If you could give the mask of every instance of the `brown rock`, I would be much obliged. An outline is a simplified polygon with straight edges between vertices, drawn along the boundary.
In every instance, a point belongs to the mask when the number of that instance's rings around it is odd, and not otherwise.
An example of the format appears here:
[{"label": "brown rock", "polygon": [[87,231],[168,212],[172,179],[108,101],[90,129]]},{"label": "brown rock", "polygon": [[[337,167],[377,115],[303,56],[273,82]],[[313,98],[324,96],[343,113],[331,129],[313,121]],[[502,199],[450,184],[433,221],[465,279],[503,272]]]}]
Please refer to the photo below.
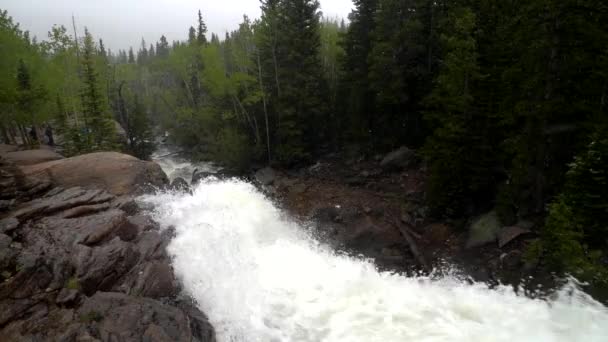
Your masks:
[{"label": "brown rock", "polygon": [[20,166],[40,164],[41,163],[63,159],[64,157],[53,151],[45,149],[37,149],[35,150],[31,150],[17,151],[5,153],[3,155],[5,158]]},{"label": "brown rock", "polygon": [[157,163],[143,161],[131,156],[114,152],[100,152],[34,165],[26,166],[22,168],[26,175],[35,175],[47,173],[55,186],[69,187],[80,186],[91,188],[105,189],[111,193],[118,196],[143,192],[151,187],[161,187],[168,183],[167,177]]}]

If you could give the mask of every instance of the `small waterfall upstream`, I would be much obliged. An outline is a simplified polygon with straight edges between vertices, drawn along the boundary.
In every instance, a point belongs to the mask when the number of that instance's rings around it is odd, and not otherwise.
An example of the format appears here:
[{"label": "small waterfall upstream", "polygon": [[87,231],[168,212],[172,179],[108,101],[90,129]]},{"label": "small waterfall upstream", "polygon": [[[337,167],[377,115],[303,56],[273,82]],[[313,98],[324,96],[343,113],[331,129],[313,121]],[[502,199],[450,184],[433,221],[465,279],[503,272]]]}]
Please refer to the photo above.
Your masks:
[{"label": "small waterfall upstream", "polygon": [[[378,271],[371,262],[338,254],[311,237],[306,230],[280,210],[254,186],[242,181],[208,179],[195,187],[192,194],[168,193],[147,196],[141,199],[155,206],[155,217],[163,227],[175,226],[175,236],[168,247],[175,271],[187,291],[209,317],[216,330],[219,341],[371,341],[385,342],[396,341],[494,341],[515,342],[570,341],[593,342],[608,341],[608,309],[581,291],[572,283],[556,293],[551,300],[530,299],[516,294],[508,286],[490,290],[483,284],[470,284],[448,276],[434,281],[425,277],[414,278]],[[163,167],[187,167],[173,162],[165,162]],[[170,175],[177,170],[165,169]]]}]

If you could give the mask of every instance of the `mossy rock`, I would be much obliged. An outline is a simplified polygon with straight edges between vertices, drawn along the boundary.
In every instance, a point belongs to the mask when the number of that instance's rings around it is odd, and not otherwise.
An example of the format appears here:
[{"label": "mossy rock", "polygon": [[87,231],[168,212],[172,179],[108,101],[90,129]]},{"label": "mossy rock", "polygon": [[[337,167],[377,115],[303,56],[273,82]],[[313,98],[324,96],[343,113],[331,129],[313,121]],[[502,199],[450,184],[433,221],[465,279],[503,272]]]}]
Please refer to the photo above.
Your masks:
[{"label": "mossy rock", "polygon": [[475,219],[469,228],[469,234],[466,246],[468,248],[480,247],[489,243],[496,242],[497,238],[502,226],[496,212],[492,211],[483,215],[482,215]]}]

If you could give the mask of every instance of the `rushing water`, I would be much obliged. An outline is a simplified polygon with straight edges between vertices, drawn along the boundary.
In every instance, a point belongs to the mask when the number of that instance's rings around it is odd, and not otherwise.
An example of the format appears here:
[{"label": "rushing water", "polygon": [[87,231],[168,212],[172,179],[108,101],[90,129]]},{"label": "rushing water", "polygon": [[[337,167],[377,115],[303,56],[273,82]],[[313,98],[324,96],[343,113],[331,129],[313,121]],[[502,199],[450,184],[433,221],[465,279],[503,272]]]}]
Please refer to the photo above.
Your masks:
[{"label": "rushing water", "polygon": [[217,167],[211,163],[207,162],[193,163],[179,155],[181,154],[178,149],[167,146],[161,146],[156,152],[152,154],[151,159],[160,165],[167,175],[170,181],[173,181],[175,178],[180,177],[190,183],[193,173],[195,170],[212,173],[218,171]]},{"label": "rushing water", "polygon": [[433,280],[379,272],[370,262],[335,253],[316,241],[252,185],[238,180],[229,181],[207,180],[195,188],[192,194],[166,193],[143,198],[156,206],[155,215],[163,227],[175,226],[175,236],[168,247],[176,274],[183,283],[185,289],[208,315],[216,330],[219,341],[503,341],[511,342],[530,341],[608,341],[608,310],[572,285],[557,293],[550,302],[516,295],[508,288],[489,289],[482,284],[468,284],[449,277]]}]

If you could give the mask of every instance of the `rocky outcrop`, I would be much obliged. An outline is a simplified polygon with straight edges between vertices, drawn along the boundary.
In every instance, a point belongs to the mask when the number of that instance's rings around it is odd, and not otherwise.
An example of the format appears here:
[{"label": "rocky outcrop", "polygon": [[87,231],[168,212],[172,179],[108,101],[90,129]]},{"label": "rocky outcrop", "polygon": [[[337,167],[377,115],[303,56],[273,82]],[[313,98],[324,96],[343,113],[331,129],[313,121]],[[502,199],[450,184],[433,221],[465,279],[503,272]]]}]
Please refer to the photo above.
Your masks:
[{"label": "rocky outcrop", "polygon": [[103,189],[114,195],[118,196],[143,192],[150,187],[161,187],[168,184],[168,180],[160,166],[152,162],[143,161],[131,156],[114,152],[101,152],[78,156],[70,158],[22,167],[24,175],[42,178],[47,177],[53,185],[67,188],[77,186],[91,188]]},{"label": "rocky outcrop", "polygon": [[0,158],[0,180],[5,186],[1,192],[4,199],[12,203],[0,216],[0,340],[13,341],[215,341],[214,332],[205,315],[199,311],[189,298],[180,296],[180,285],[174,275],[165,247],[169,240],[152,220],[139,210],[137,204],[127,196],[118,197],[104,189],[92,189],[81,187],[54,187],[49,183],[33,192],[32,185],[38,182],[26,176],[12,163]]},{"label": "rocky outcrop", "polygon": [[3,156],[10,161],[18,165],[32,165],[57,160],[64,159],[64,157],[57,153],[51,150],[47,149],[35,149],[33,150],[27,150],[4,153]]}]

